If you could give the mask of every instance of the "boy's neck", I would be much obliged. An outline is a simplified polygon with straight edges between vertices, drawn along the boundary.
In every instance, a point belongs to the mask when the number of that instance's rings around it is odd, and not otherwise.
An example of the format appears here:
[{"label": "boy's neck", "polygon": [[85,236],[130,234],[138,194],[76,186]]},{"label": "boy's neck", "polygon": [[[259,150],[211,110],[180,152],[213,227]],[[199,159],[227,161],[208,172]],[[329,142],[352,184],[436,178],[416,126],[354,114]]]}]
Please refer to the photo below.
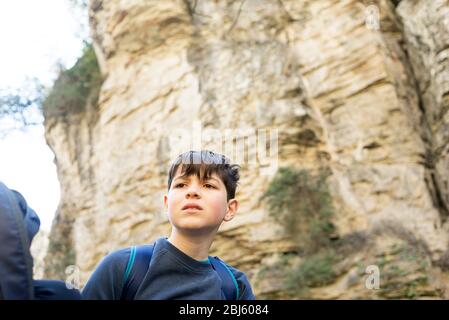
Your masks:
[{"label": "boy's neck", "polygon": [[214,237],[207,236],[195,237],[194,238],[186,236],[178,232],[172,231],[170,236],[168,239],[169,242],[184,253],[194,259],[200,261],[208,259],[209,251],[211,245]]}]

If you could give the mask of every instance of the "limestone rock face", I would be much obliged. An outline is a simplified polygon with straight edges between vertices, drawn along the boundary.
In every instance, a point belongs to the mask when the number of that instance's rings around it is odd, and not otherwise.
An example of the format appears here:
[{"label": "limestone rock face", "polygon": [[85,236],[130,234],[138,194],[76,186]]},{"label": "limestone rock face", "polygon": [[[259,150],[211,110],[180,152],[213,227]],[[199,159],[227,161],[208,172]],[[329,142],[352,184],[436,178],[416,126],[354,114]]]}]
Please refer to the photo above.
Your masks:
[{"label": "limestone rock face", "polygon": [[441,210],[445,219],[449,214],[449,190],[447,170],[448,166],[449,116],[448,110],[449,106],[449,7],[447,1],[433,1],[429,2],[423,1],[416,2],[410,1],[403,1],[398,8],[398,14],[403,22],[403,27],[409,59],[413,69],[419,99],[419,103],[424,118],[427,146],[430,150],[430,155],[427,160],[432,171],[431,178],[435,186],[432,191],[434,198]]},{"label": "limestone rock face", "polygon": [[[286,256],[296,252],[297,244],[269,215],[267,207],[260,199],[279,167],[288,166],[315,172],[323,167],[331,170],[328,182],[336,212],[333,219],[339,238],[363,233],[364,244],[336,264],[335,277],[331,283],[311,288],[309,296],[320,298],[381,298],[446,297],[444,282],[447,265],[449,198],[448,173],[449,41],[449,2],[444,0],[428,1],[293,0],[141,1],[95,1],[90,3],[90,21],[95,49],[104,79],[97,106],[87,106],[86,112],[46,118],[46,138],[55,153],[62,190],[60,206],[52,230],[50,248],[46,261],[47,276],[64,277],[64,266],[75,264],[80,268],[82,283],[86,280],[101,258],[109,252],[125,246],[152,241],[170,230],[163,203],[170,160],[180,152],[202,148],[223,152],[243,166],[237,196],[241,204],[236,219],[222,225],[211,252],[248,274],[258,298],[296,298],[302,296],[288,291],[283,283],[284,274],[272,271]],[[381,279],[387,279],[385,289],[367,290],[365,268],[370,265],[379,266]],[[288,262],[294,265],[306,259],[300,253]],[[261,151],[267,142],[272,153]]]}]

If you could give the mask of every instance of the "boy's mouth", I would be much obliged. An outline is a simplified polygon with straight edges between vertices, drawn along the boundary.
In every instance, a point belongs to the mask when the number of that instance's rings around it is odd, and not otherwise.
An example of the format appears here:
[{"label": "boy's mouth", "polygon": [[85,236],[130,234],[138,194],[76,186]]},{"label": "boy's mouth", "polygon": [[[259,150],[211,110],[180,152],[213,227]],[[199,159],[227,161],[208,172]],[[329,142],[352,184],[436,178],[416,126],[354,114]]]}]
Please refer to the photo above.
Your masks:
[{"label": "boy's mouth", "polygon": [[182,210],[193,209],[202,210],[203,208],[199,205],[195,203],[191,202],[190,202],[186,204],[182,207]]}]

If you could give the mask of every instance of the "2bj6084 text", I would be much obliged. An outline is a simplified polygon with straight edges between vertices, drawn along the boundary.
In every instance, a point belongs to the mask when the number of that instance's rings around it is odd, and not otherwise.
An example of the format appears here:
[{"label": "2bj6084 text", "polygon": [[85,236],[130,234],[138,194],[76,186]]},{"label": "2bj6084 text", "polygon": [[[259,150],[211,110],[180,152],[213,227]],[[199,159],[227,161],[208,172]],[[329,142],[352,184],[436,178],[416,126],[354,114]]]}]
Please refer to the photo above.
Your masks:
[{"label": "2bj6084 text", "polygon": [[203,315],[209,317],[215,315],[221,315],[225,316],[230,315],[238,317],[242,315],[269,315],[269,310],[268,305],[259,305],[253,304],[249,305],[237,304],[225,304],[219,307],[207,306],[195,306],[187,304],[186,306],[182,306],[179,310],[179,315]]}]

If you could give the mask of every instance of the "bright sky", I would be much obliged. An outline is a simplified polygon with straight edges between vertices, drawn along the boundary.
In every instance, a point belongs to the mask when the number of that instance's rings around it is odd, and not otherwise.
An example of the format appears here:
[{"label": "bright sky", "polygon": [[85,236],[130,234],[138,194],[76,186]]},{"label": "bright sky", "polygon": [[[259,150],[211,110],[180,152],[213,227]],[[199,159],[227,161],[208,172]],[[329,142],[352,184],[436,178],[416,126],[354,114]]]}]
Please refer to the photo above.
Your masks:
[{"label": "bright sky", "polygon": [[[0,1],[0,88],[5,87],[12,88],[19,87],[28,78],[37,77],[44,85],[49,86],[55,79],[58,61],[67,67],[71,67],[81,53],[82,41],[78,36],[80,23],[73,13],[67,0],[20,0],[8,1]],[[44,138],[44,130],[42,126],[30,128],[24,132],[14,132],[3,139],[0,136],[0,180],[9,187],[22,193],[28,203],[38,214],[41,219],[41,228],[49,232],[54,214],[59,202],[60,193],[53,153],[48,147]]]}]

